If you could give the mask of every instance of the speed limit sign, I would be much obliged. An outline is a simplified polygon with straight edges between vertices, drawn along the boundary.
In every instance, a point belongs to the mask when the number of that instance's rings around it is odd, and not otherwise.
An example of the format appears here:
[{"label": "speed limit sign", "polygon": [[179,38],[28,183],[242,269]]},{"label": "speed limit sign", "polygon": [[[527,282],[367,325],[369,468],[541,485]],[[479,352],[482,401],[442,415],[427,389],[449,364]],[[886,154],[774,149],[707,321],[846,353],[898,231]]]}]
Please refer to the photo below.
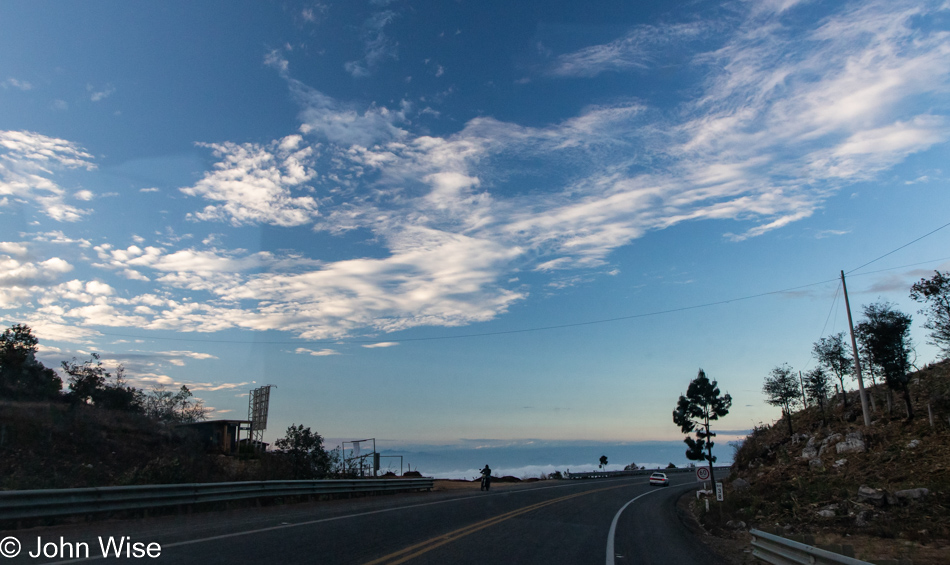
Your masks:
[{"label": "speed limit sign", "polygon": [[697,482],[698,481],[702,482],[710,480],[710,471],[708,467],[699,467],[696,471]]}]

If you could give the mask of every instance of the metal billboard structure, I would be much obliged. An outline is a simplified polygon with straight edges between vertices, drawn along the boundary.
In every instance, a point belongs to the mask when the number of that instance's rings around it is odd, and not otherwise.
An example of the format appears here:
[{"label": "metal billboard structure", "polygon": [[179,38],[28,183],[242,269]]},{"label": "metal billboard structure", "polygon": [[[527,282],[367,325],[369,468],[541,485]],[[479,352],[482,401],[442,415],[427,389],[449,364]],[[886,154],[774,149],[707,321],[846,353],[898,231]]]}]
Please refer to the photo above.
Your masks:
[{"label": "metal billboard structure", "polygon": [[269,406],[270,388],[276,388],[276,385],[267,385],[251,390],[249,396],[248,421],[250,422],[250,426],[248,439],[256,448],[263,445],[263,433],[266,428],[268,415]]}]

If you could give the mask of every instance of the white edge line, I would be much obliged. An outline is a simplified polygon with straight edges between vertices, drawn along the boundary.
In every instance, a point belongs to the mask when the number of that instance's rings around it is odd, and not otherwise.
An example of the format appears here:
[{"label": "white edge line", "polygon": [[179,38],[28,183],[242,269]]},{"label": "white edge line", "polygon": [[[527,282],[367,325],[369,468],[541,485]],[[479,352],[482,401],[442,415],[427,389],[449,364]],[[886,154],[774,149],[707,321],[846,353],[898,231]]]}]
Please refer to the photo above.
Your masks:
[{"label": "white edge line", "polygon": [[615,545],[615,534],[617,525],[622,512],[631,504],[637,500],[652,493],[659,491],[663,489],[659,489],[646,492],[635,497],[622,506],[615,515],[613,519],[608,533],[606,551],[606,565],[615,565],[615,553],[614,549]]}]

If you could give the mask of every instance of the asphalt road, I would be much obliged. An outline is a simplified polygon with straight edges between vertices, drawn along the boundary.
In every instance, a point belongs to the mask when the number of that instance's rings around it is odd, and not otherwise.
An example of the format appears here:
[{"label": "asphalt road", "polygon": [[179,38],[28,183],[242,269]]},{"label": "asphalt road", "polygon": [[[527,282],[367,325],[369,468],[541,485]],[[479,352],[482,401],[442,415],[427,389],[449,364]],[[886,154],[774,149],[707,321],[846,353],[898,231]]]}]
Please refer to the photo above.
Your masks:
[{"label": "asphalt road", "polygon": [[[15,559],[0,559],[0,564],[76,562],[62,559],[72,550],[85,557],[85,542],[91,558],[102,556],[98,539],[129,537],[143,551],[150,542],[161,546],[160,557],[128,560],[138,562],[196,564],[274,563],[285,564],[466,564],[507,563],[530,564],[721,564],[677,517],[675,502],[684,491],[696,487],[696,483],[674,475],[672,487],[649,487],[645,477],[575,481],[548,481],[530,484],[494,486],[492,492],[456,491],[389,496],[133,520],[103,522],[1,533],[0,537],[15,536],[21,543],[22,553]],[[48,557],[29,558],[28,553],[37,553],[38,536],[46,546]],[[91,561],[113,562],[115,557]]]}]

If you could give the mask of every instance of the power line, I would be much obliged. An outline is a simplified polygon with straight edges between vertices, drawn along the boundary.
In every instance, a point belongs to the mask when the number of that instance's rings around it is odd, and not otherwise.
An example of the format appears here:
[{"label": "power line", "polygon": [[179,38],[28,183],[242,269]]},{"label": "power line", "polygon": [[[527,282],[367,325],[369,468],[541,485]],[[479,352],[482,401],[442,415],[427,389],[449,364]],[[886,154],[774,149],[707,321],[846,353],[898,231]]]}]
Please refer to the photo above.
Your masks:
[{"label": "power line", "polygon": [[448,336],[435,336],[408,338],[361,340],[345,339],[261,341],[227,340],[200,340],[188,338],[154,337],[146,337],[115,333],[99,332],[104,335],[137,339],[150,339],[168,341],[183,341],[208,343],[267,344],[290,345],[330,343],[349,344],[371,344],[383,341],[392,342],[410,342],[444,340],[524,333],[585,326],[654,316],[681,312],[704,308],[752,299],[770,295],[780,294],[836,281],[837,279],[826,280],[783,289],[701,304],[611,318],[571,323],[511,330],[505,330],[454,335]]},{"label": "power line", "polygon": [[[835,307],[837,303],[839,293],[841,289],[841,285],[840,284],[836,286],[835,293],[833,298],[832,303],[820,334],[819,341],[825,334],[825,330],[827,327],[828,323],[831,318],[832,312],[837,312]],[[810,355],[809,359],[801,370],[803,371],[807,369],[813,359]]]},{"label": "power line", "polygon": [[931,231],[909,242],[864,264],[847,272],[846,274],[850,274],[862,268],[875,262],[917,242],[949,226],[950,226],[950,222],[949,222]]}]

